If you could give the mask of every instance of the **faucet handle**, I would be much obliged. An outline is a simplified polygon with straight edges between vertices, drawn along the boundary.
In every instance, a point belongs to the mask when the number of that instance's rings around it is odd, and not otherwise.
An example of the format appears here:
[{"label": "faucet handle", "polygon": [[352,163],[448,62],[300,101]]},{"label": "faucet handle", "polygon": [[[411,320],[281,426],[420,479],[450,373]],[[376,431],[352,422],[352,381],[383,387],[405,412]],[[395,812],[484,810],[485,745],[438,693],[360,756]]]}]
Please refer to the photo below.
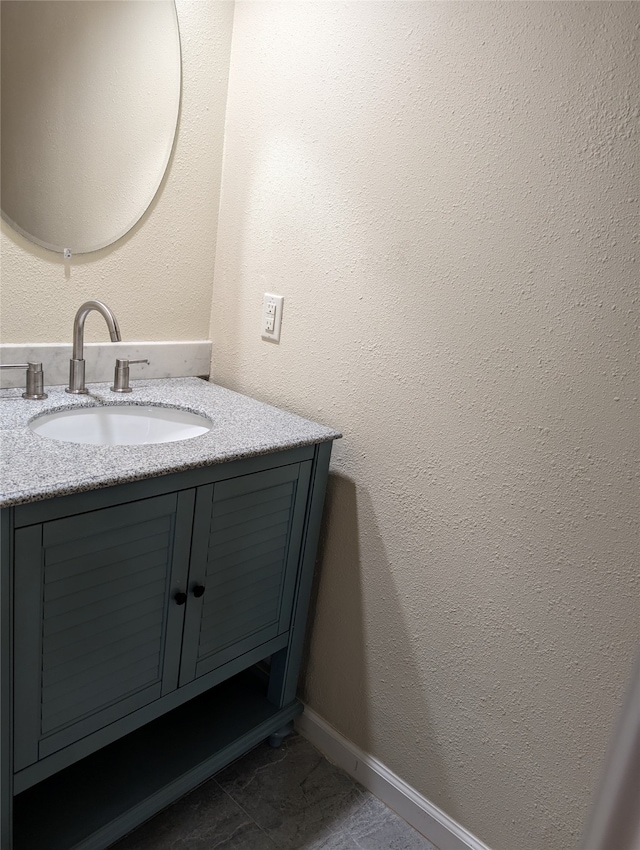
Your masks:
[{"label": "faucet handle", "polygon": [[43,400],[49,396],[44,392],[44,374],[41,362],[29,362],[25,364],[0,364],[0,369],[11,368],[21,368],[26,369],[26,390],[22,395],[23,398],[31,400]]},{"label": "faucet handle", "polygon": [[128,393],[132,391],[129,382],[129,366],[132,364],[144,363],[149,364],[149,359],[131,360],[124,358],[117,358],[116,363],[114,377],[114,385],[110,388],[112,392],[123,393]]}]

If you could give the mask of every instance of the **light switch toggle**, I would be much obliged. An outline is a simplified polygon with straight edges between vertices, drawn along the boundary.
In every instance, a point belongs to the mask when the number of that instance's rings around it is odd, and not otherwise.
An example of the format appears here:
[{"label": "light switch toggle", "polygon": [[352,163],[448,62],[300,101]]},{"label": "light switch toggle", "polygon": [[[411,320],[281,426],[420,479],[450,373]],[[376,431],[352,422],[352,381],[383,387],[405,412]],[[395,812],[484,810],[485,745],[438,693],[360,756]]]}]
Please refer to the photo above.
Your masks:
[{"label": "light switch toggle", "polygon": [[263,300],[262,322],[261,335],[263,339],[268,339],[277,342],[280,340],[281,326],[284,297],[269,293],[265,293]]}]

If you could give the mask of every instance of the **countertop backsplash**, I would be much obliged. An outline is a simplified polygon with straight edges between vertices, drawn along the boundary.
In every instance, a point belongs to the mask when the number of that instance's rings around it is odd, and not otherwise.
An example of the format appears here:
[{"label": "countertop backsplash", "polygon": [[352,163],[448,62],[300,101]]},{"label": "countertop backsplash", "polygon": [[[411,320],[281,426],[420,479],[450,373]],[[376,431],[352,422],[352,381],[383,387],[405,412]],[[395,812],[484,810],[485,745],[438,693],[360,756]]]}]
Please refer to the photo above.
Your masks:
[{"label": "countertop backsplash", "polygon": [[[173,341],[139,342],[135,341],[84,343],[87,383],[113,381],[116,358],[127,358],[131,360],[148,359],[150,364],[136,364],[131,366],[131,379],[146,379],[184,377],[209,377],[211,354],[211,341],[207,340]],[[7,364],[34,362],[43,362],[45,387],[67,385],[69,377],[69,362],[72,352],[72,343],[0,344],[0,363]],[[0,388],[24,388],[25,376],[21,369],[0,370]]]}]

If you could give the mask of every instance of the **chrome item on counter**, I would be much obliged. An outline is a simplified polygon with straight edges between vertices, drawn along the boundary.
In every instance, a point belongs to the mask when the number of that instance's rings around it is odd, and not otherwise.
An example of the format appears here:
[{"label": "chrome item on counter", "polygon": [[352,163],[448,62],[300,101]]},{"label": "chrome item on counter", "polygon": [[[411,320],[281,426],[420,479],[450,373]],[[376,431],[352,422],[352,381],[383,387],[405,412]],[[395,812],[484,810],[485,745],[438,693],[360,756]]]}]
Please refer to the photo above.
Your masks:
[{"label": "chrome item on counter", "polygon": [[0,369],[11,368],[21,368],[26,369],[26,390],[22,395],[23,398],[33,400],[42,400],[48,397],[44,390],[44,374],[41,362],[30,362],[25,364],[0,364]]},{"label": "chrome item on counter", "polygon": [[75,316],[73,330],[73,350],[70,365],[69,387],[65,391],[75,394],[84,394],[88,392],[85,386],[85,362],[83,358],[84,328],[85,321],[89,313],[94,310],[102,315],[107,325],[112,343],[121,341],[119,326],[114,314],[104,303],[94,300],[90,300],[81,305]]},{"label": "chrome item on counter", "polygon": [[110,388],[111,392],[124,393],[130,393],[132,390],[129,384],[129,366],[132,364],[144,363],[149,365],[149,360],[145,359],[133,360],[117,358],[114,376],[114,384]]}]

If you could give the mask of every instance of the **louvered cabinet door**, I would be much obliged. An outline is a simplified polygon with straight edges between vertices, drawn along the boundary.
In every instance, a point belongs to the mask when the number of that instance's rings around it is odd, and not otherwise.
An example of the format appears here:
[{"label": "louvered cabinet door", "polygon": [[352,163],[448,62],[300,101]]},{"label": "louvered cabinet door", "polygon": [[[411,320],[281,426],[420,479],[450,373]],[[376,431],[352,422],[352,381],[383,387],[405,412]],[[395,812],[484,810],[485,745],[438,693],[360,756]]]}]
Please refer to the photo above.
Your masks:
[{"label": "louvered cabinet door", "polygon": [[19,770],[133,712],[177,687],[184,608],[171,599],[177,587],[186,588],[195,490],[190,490],[101,509],[16,530],[15,611],[15,770]]},{"label": "louvered cabinet door", "polygon": [[296,581],[310,473],[311,462],[306,461],[200,487],[197,492],[187,607],[180,678],[180,686],[199,677],[286,632],[289,628]]}]

